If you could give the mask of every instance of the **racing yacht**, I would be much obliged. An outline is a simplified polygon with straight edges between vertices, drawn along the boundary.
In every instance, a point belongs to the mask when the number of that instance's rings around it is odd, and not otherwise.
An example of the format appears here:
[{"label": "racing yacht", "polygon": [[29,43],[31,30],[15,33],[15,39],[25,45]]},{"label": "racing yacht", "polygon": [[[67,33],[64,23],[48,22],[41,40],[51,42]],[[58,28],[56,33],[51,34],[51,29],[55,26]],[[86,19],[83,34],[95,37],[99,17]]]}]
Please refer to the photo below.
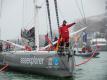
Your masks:
[{"label": "racing yacht", "polygon": [[[31,51],[24,50],[16,51],[12,50],[14,51],[9,51],[1,52],[0,55],[0,65],[3,66],[8,65],[7,69],[8,67],[9,69],[23,72],[28,72],[36,74],[45,75],[61,77],[68,77],[72,76],[74,68],[74,62],[73,51],[72,53],[71,49],[67,48],[67,50],[64,49],[64,51],[56,51],[52,50],[54,51],[48,51],[44,49],[51,47],[50,46],[52,45],[50,44],[46,46],[41,49],[40,50],[39,43],[39,39],[38,28],[36,24],[35,23],[35,42],[36,49]],[[24,49],[25,47],[11,42],[9,41],[4,41],[10,43],[13,45]],[[35,12],[34,10],[35,16],[36,17],[37,7],[36,2],[36,0],[34,0],[34,4]],[[56,42],[53,42],[53,44],[57,44],[57,40]],[[35,17],[35,22],[36,23],[36,19]],[[63,54],[65,55],[62,55]]]}]

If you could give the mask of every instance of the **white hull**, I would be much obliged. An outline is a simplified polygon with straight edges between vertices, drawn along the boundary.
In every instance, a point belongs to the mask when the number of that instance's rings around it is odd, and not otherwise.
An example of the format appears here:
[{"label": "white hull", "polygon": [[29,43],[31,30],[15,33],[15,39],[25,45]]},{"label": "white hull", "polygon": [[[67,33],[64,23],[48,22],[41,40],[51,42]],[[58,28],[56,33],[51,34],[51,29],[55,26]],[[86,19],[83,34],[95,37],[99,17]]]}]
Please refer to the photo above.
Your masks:
[{"label": "white hull", "polygon": [[47,75],[61,77],[68,77],[72,76],[74,67],[74,64],[73,57],[70,57],[68,60],[68,55],[63,56],[59,56],[55,51],[38,51],[40,52],[32,51],[33,52],[29,51],[26,52],[22,51],[13,52],[15,51],[11,52],[4,52],[0,54],[0,57],[1,65],[8,64],[10,69],[17,70],[22,72],[26,71],[29,72],[43,75]]}]

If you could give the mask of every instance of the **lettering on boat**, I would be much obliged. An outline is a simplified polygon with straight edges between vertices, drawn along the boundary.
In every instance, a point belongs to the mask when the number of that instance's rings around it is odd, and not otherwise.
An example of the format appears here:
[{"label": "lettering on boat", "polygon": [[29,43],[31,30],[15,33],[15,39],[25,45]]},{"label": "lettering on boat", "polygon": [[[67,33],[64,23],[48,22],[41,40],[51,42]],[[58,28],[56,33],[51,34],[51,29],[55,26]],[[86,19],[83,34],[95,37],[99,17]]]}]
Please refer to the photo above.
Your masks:
[{"label": "lettering on boat", "polygon": [[59,65],[60,61],[58,57],[53,57],[55,58],[50,57],[49,59],[48,57],[48,67],[46,68],[59,68],[60,66]]},{"label": "lettering on boat", "polygon": [[56,57],[53,59],[53,64],[55,65],[59,65],[59,59],[60,58]]},{"label": "lettering on boat", "polygon": [[20,58],[20,63],[23,64],[31,64],[29,65],[38,64],[43,64],[44,58],[38,58],[34,56],[34,57],[29,58],[31,57],[25,58]]},{"label": "lettering on boat", "polygon": [[49,66],[53,65],[52,60],[52,58],[48,58],[48,64]]}]

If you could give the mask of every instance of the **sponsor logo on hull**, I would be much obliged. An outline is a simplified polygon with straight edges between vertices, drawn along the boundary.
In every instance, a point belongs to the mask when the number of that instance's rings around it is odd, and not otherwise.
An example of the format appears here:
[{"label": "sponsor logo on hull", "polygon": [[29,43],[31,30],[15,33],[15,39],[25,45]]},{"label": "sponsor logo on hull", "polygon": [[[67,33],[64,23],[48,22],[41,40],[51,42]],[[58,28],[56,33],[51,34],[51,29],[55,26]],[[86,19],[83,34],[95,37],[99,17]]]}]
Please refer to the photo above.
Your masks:
[{"label": "sponsor logo on hull", "polygon": [[34,56],[35,57],[28,58],[30,57],[26,58],[20,58],[20,63],[23,64],[31,64],[29,65],[38,64],[43,64],[44,60],[44,58],[38,58]]}]

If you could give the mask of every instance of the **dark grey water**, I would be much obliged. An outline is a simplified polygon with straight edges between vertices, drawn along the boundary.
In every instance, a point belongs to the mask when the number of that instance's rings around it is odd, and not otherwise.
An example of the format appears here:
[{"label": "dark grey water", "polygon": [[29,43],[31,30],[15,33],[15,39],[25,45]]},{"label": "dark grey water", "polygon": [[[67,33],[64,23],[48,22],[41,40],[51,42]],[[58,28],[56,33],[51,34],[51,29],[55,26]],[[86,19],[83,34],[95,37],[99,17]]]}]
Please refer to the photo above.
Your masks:
[{"label": "dark grey water", "polygon": [[[75,68],[74,77],[72,78],[57,78],[49,77],[39,76],[32,74],[34,75],[30,74],[24,74],[10,71],[2,72],[0,74],[0,80],[107,80],[107,52],[101,52],[101,54],[96,58],[92,58],[91,61],[90,61],[87,63]],[[80,63],[86,59],[80,57],[76,57],[76,64]]]}]

